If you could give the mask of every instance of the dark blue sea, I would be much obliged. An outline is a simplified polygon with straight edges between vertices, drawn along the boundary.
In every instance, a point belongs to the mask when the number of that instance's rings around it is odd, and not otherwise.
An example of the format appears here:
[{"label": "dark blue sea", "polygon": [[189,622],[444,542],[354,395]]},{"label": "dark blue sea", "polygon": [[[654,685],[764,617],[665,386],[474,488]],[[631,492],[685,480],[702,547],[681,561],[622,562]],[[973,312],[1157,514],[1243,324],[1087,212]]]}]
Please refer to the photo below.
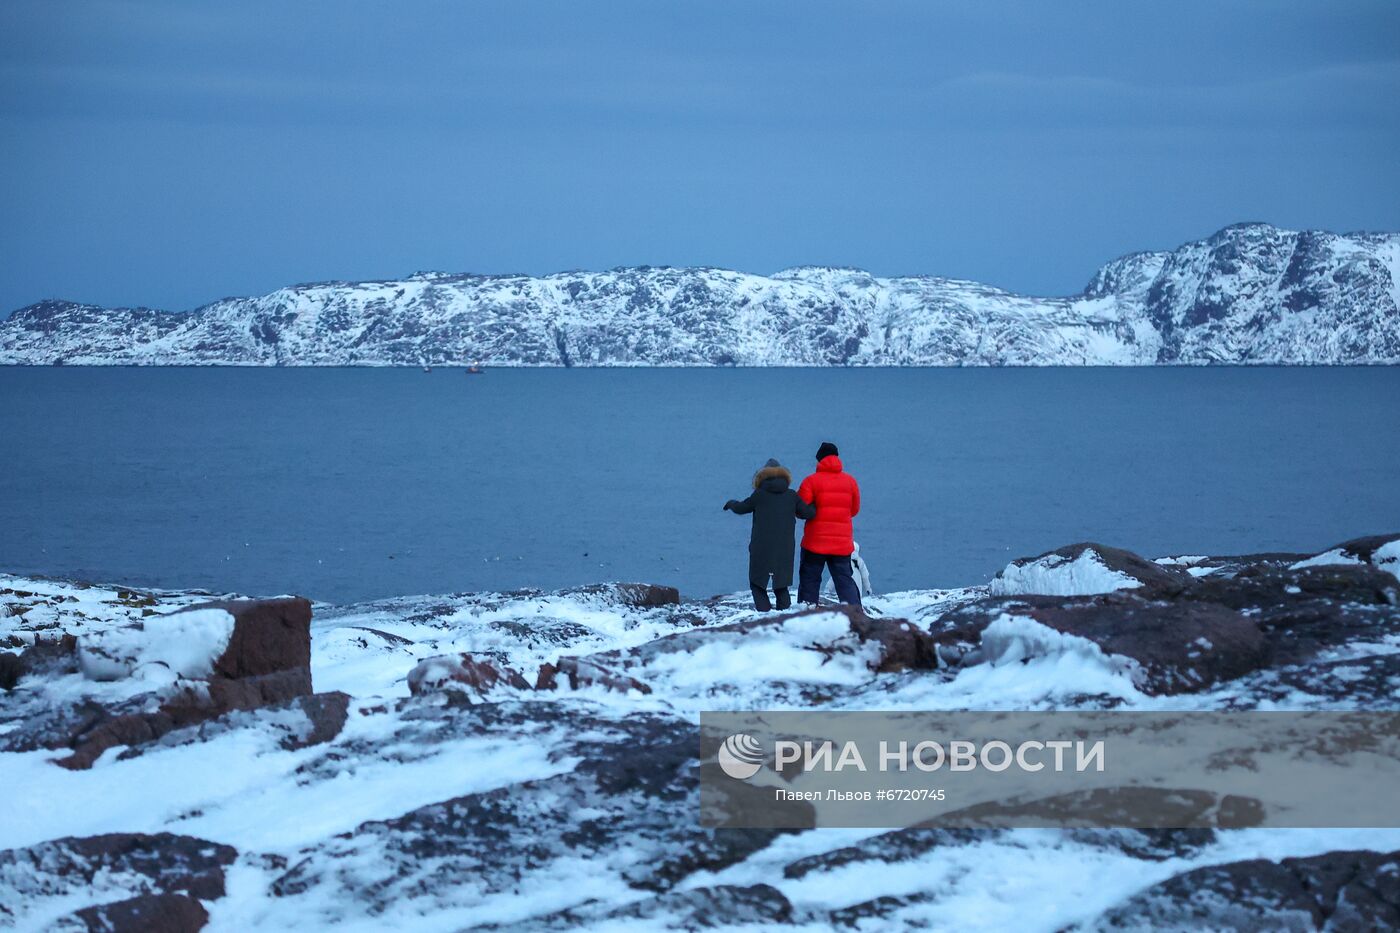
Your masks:
[{"label": "dark blue sea", "polygon": [[864,491],[857,535],[879,591],[984,582],[1010,559],[1087,538],[1149,555],[1317,550],[1354,535],[1400,530],[1400,368],[756,370],[498,370],[467,377],[460,370],[0,368],[0,570],[142,585],[270,594],[293,592],[337,602],[400,594],[555,587],[605,580],[661,581],[697,598],[746,587],[747,520],[721,511],[725,499],[746,495],[754,469],[771,456],[805,475],[820,441],[833,440]]}]

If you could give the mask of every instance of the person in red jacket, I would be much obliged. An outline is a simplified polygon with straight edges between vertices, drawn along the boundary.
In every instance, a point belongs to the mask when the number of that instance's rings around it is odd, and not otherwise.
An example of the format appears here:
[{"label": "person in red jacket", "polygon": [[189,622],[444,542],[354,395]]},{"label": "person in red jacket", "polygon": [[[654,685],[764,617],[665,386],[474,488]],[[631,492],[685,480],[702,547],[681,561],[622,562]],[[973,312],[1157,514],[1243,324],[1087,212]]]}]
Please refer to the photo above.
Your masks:
[{"label": "person in red jacket", "polygon": [[844,472],[836,445],[823,441],[818,450],[816,472],[804,479],[799,487],[798,497],[816,508],[816,516],[806,521],[801,544],[798,601],[814,605],[818,603],[823,567],[829,571],[839,599],[844,603],[861,606],[860,591],[853,577],[851,555],[855,548],[853,536],[853,518],[860,512],[860,489],[854,477]]}]

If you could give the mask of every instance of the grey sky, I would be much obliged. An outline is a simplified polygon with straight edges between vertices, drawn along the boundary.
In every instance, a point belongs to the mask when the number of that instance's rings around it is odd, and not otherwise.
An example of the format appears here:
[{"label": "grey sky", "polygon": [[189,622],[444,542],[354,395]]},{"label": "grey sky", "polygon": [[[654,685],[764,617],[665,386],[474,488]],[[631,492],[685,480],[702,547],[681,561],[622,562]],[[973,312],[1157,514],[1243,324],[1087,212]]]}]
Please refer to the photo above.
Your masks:
[{"label": "grey sky", "polygon": [[1400,228],[1400,3],[1382,2],[965,3],[463,2],[4,2],[0,18],[0,314],[44,297],[178,309],[303,281],[398,276],[422,269],[531,273],[637,264],[710,264],[767,273],[800,262],[858,265],[881,274],[932,273],[972,278],[1036,294],[1077,292],[1099,264],[1130,249],[1167,248],[1243,219],[1339,230]]}]

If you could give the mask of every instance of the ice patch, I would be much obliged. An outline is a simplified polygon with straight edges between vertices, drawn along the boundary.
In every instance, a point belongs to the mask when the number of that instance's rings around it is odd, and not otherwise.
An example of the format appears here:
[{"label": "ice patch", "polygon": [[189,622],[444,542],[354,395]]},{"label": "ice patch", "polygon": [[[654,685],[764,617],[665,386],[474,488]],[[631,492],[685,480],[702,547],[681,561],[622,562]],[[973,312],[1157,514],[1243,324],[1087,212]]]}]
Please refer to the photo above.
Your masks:
[{"label": "ice patch", "polygon": [[1289,568],[1294,570],[1317,566],[1344,565],[1359,565],[1365,563],[1359,558],[1346,554],[1338,547],[1293,564]]},{"label": "ice patch", "polygon": [[1140,580],[1106,567],[1095,550],[1086,550],[1073,560],[1057,554],[1048,554],[1025,564],[1010,563],[991,582],[990,593],[1001,596],[1036,594],[1066,596],[1093,595],[1140,587]]},{"label": "ice patch", "polygon": [[212,673],[213,664],[226,649],[235,625],[234,617],[223,609],[209,608],[148,617],[136,626],[112,629],[80,638],[78,644],[79,664],[85,676],[92,680],[109,681],[154,673],[153,668],[185,678],[204,678]]},{"label": "ice patch", "polygon": [[1099,645],[1089,639],[1060,632],[1024,616],[1013,616],[1004,612],[983,631],[981,643],[987,662],[995,666],[1007,665],[1042,657],[1062,655],[1071,656],[1102,668],[1114,675],[1125,675],[1136,684],[1141,674],[1140,664],[1131,658],[1105,653]]},{"label": "ice patch", "polygon": [[1205,555],[1183,555],[1179,556],[1157,558],[1152,562],[1164,566],[1193,567],[1210,558]]}]

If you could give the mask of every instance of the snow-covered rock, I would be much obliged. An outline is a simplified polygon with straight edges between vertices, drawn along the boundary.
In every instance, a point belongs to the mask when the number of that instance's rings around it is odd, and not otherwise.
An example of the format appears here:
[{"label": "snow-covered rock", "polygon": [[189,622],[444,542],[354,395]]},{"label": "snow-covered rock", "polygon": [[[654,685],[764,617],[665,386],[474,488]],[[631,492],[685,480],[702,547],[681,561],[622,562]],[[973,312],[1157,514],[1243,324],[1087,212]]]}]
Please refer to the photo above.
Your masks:
[{"label": "snow-covered rock", "polygon": [[1130,552],[1093,543],[1082,543],[1064,547],[1033,558],[1024,558],[1013,561],[993,578],[990,585],[991,595],[1006,596],[1031,594],[1063,596],[1095,595],[1142,587],[1169,586],[1181,580],[1174,570],[1176,565],[1149,562]]},{"label": "snow-covered rock", "polygon": [[542,276],[420,273],[401,280],[321,283],[287,287],[261,297],[223,299],[190,312],[166,313],[144,308],[108,309],[54,299],[30,305],[0,322],[0,364],[399,365],[484,363],[491,366],[858,366],[1398,363],[1400,354],[1400,234],[1299,233],[1256,223],[1235,225],[1170,252],[1134,253],[1106,264],[1076,297],[1029,297],[972,282],[929,276],[886,278],[847,268],[801,267],[766,276],[709,268],[640,267]]},{"label": "snow-covered rock", "polygon": [[[55,768],[56,749],[27,739],[117,718],[149,726],[164,697],[136,679],[93,681],[78,670],[75,643],[209,601],[207,594],[132,590],[0,577],[0,649],[17,658],[17,678],[0,700],[0,785],[8,790],[0,834],[0,926],[31,927],[208,917],[211,928],[514,929],[872,928],[1065,929],[1189,916],[1195,887],[1227,892],[1248,876],[1280,879],[1250,906],[1253,927],[1286,928],[1297,890],[1276,868],[1329,853],[1400,851],[1400,829],[1123,831],[1105,830],[709,830],[699,826],[700,710],[785,708],[847,710],[1086,709],[1174,710],[1253,709],[1391,710],[1400,673],[1400,609],[1384,596],[1392,576],[1366,564],[1290,567],[1304,556],[1200,557],[1159,565],[1095,544],[1104,566],[1141,584],[1096,595],[990,595],[986,587],[890,594],[868,600],[869,616],[836,606],[783,615],[753,613],[746,592],[705,602],[677,603],[664,588],[607,585],[564,591],[407,597],[349,606],[316,605],[307,650],[319,693],[177,725],[160,735],[119,730],[90,771]],[[1388,859],[1340,855],[1325,862],[1360,874],[1320,915],[1389,884]],[[207,682],[253,680],[260,653],[239,642],[238,626]],[[1221,803],[1203,792],[1164,789],[1173,806],[1210,810]],[[772,789],[734,780],[722,793],[768,795]],[[258,630],[277,644],[277,613],[267,611]],[[225,600],[236,621],[251,608]]]},{"label": "snow-covered rock", "polygon": [[212,673],[214,663],[226,650],[235,626],[234,616],[222,608],[207,608],[152,616],[133,626],[111,629],[78,639],[78,658],[83,674],[94,680],[117,680],[155,667],[175,677],[206,678]]},{"label": "snow-covered rock", "polygon": [[1382,535],[1354,539],[1292,564],[1293,569],[1343,565],[1369,565],[1391,574],[1400,580],[1400,535]]}]

